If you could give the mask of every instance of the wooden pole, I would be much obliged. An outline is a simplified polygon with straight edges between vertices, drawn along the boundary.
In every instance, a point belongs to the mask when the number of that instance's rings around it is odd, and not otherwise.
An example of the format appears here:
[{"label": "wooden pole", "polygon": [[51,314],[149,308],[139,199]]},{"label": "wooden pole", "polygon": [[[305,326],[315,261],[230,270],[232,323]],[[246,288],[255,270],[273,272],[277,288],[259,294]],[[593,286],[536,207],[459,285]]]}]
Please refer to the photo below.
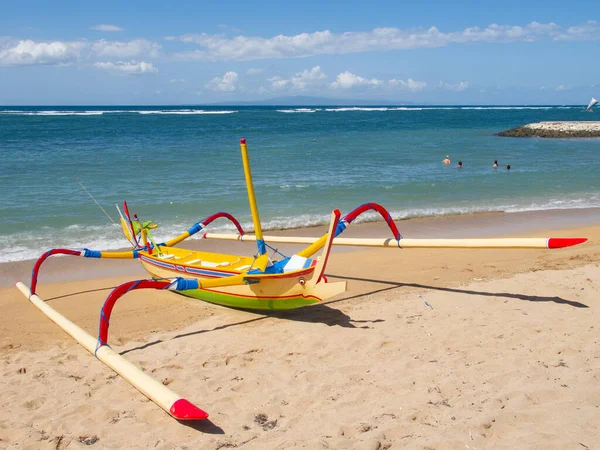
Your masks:
[{"label": "wooden pole", "polygon": [[240,139],[240,145],[247,188],[249,201],[255,232],[259,255],[266,254],[266,249],[263,237],[260,219],[255,196],[251,171],[246,143],[246,139]]},{"label": "wooden pole", "polygon": [[52,308],[38,296],[31,293],[28,287],[21,282],[17,282],[16,287],[42,312],[98,359],[120,375],[134,387],[173,417],[179,420],[200,420],[208,418],[208,414],[145,373],[136,366],[124,358],[107,345],[103,345],[97,349],[98,340]]},{"label": "wooden pole", "polygon": [[[529,248],[550,249],[568,247],[585,242],[588,238],[495,238],[473,239],[416,239],[404,238],[399,241],[391,238],[344,238],[338,237],[333,240],[333,245],[367,247],[414,248]],[[323,238],[305,237],[263,236],[262,238],[268,242],[279,243],[312,244]],[[239,235],[212,233],[205,233],[204,238],[210,239],[248,241],[253,241],[257,238],[252,235]]]}]

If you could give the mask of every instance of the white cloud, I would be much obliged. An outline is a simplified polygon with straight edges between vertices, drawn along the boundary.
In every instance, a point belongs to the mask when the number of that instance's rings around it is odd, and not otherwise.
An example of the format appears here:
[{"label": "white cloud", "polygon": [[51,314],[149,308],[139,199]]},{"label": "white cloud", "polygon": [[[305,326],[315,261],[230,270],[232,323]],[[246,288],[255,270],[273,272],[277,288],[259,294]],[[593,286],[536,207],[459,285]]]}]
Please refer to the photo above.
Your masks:
[{"label": "white cloud", "polygon": [[205,85],[206,88],[214,91],[223,92],[233,92],[237,90],[238,74],[232,71],[228,71],[230,72],[226,72],[222,78],[218,77],[213,78],[210,82]]},{"label": "white cloud", "polygon": [[282,89],[289,85],[292,81],[288,79],[282,79],[284,78],[277,76],[275,76],[268,79],[268,80],[271,84],[272,87],[276,89]]},{"label": "white cloud", "polygon": [[302,72],[298,72],[289,79],[285,79],[281,77],[277,76],[268,79],[274,89],[280,89],[290,86],[292,89],[301,91],[320,86],[324,84],[322,81],[328,76],[322,72],[320,66],[314,66],[311,70],[306,69]]},{"label": "white cloud", "polygon": [[389,85],[393,87],[397,87],[415,92],[419,91],[423,89],[427,86],[427,82],[416,81],[409,77],[407,81],[396,79],[390,79],[388,82]]},{"label": "white cloud", "polygon": [[159,55],[161,47],[159,44],[143,39],[137,39],[129,41],[108,41],[103,39],[93,42],[91,49],[91,53],[95,56],[100,57],[131,58],[135,58],[143,56],[155,58]]},{"label": "white cloud", "polygon": [[99,24],[92,27],[91,28],[91,29],[99,31],[108,32],[114,32],[123,31],[123,28],[115,25],[105,24]]},{"label": "white cloud", "polygon": [[139,62],[132,61],[128,62],[119,61],[115,63],[111,62],[98,62],[94,64],[96,68],[114,73],[114,74],[125,75],[138,75],[158,72],[158,70],[152,63],[148,63],[143,61]]},{"label": "white cloud", "polygon": [[161,45],[142,39],[138,39],[130,41],[108,41],[104,39],[92,42],[84,40],[78,41],[57,41],[41,42],[30,40],[21,40],[17,41],[5,40],[0,43],[0,65],[64,65],[78,63],[88,63],[94,60],[111,58],[122,59],[134,59],[159,57]]},{"label": "white cloud", "polygon": [[335,89],[350,89],[354,88],[358,86],[377,87],[381,86],[383,82],[375,78],[369,79],[359,76],[350,72],[346,71],[338,75],[335,81],[330,84],[331,87]]},{"label": "white cloud", "polygon": [[82,52],[86,46],[86,42],[74,41],[37,42],[30,40],[21,40],[17,42],[9,42],[5,44],[4,48],[0,48],[0,65],[63,65],[76,63]]},{"label": "white cloud", "polygon": [[185,79],[170,79],[170,83],[176,84],[177,83],[181,83],[185,82]]},{"label": "white cloud", "polygon": [[264,69],[260,68],[249,68],[246,73],[248,75],[256,75],[260,74],[264,72]]},{"label": "white cloud", "polygon": [[600,25],[594,20],[590,20],[584,24],[576,26],[569,27],[565,32],[561,33],[554,37],[555,40],[575,40],[579,41],[596,40],[600,39]]},{"label": "white cloud", "polygon": [[557,91],[561,91],[570,90],[571,88],[571,87],[563,85],[565,84],[560,84],[554,89]]},{"label": "white cloud", "polygon": [[378,28],[365,32],[355,32],[333,33],[328,30],[290,36],[280,35],[270,38],[240,36],[229,38],[223,35],[189,34],[178,37],[180,41],[198,45],[201,49],[177,53],[173,56],[179,59],[195,59],[211,61],[222,60],[249,60],[303,57],[322,54],[342,54],[372,51],[412,49],[427,47],[440,47],[452,44],[461,44],[481,42],[491,43],[514,42],[531,42],[546,39],[566,39],[579,40],[600,39],[600,27],[594,20],[582,25],[563,29],[553,22],[545,23],[532,22],[524,26],[517,26],[492,24],[484,28],[473,27],[458,31],[445,33],[435,27],[407,29],[389,28]]},{"label": "white cloud", "polygon": [[440,81],[438,85],[438,87],[444,89],[452,91],[457,91],[455,92],[463,91],[468,88],[470,82],[466,81],[460,81],[459,83],[453,84],[442,81]]},{"label": "white cloud", "polygon": [[492,24],[485,28],[474,27],[466,29],[460,32],[456,32],[445,35],[448,39],[448,43],[490,42],[488,43],[498,42],[531,42],[546,38],[555,36],[560,28],[558,25],[552,22],[546,24],[542,24],[534,21],[525,26],[516,26]]},{"label": "white cloud", "polygon": [[319,84],[319,80],[327,79],[327,75],[322,72],[320,66],[314,66],[311,70],[307,70],[307,69],[302,72],[297,73],[293,76],[291,81],[294,88],[299,90],[303,90],[315,84]]}]

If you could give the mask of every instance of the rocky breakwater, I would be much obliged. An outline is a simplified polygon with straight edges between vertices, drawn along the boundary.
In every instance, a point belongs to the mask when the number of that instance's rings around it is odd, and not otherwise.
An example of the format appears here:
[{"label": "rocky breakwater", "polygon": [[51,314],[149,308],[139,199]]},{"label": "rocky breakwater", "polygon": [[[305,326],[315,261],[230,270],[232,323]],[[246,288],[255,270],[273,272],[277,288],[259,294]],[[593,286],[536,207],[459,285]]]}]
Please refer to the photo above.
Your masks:
[{"label": "rocky breakwater", "polygon": [[515,137],[531,137],[533,136],[547,138],[555,138],[600,137],[600,121],[559,121],[553,122],[547,121],[543,122],[533,123],[497,133],[496,136]]}]

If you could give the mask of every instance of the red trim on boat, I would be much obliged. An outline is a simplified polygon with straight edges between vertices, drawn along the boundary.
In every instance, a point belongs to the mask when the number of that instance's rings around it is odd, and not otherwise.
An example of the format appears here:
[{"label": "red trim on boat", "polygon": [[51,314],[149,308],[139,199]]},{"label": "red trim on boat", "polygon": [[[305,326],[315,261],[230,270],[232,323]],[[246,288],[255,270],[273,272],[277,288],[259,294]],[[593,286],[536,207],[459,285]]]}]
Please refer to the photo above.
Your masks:
[{"label": "red trim on boat", "polygon": [[274,274],[268,273],[248,274],[243,277],[253,279],[268,279],[275,276],[278,278],[276,279],[292,278],[307,275],[314,271],[315,267],[314,265],[305,269],[301,269],[297,271],[287,272]]}]

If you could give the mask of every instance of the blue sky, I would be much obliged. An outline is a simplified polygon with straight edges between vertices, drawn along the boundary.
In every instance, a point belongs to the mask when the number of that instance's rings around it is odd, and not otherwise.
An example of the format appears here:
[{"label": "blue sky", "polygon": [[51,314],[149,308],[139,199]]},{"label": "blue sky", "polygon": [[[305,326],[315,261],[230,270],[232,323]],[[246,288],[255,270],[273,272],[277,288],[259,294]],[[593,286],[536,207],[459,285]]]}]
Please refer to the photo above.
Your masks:
[{"label": "blue sky", "polygon": [[276,1],[184,1],[74,2],[4,2],[0,19],[0,105],[199,104],[226,101],[257,100],[296,95],[422,103],[455,104],[586,104],[592,96],[600,97],[600,1],[420,1],[304,1],[300,2]]}]

